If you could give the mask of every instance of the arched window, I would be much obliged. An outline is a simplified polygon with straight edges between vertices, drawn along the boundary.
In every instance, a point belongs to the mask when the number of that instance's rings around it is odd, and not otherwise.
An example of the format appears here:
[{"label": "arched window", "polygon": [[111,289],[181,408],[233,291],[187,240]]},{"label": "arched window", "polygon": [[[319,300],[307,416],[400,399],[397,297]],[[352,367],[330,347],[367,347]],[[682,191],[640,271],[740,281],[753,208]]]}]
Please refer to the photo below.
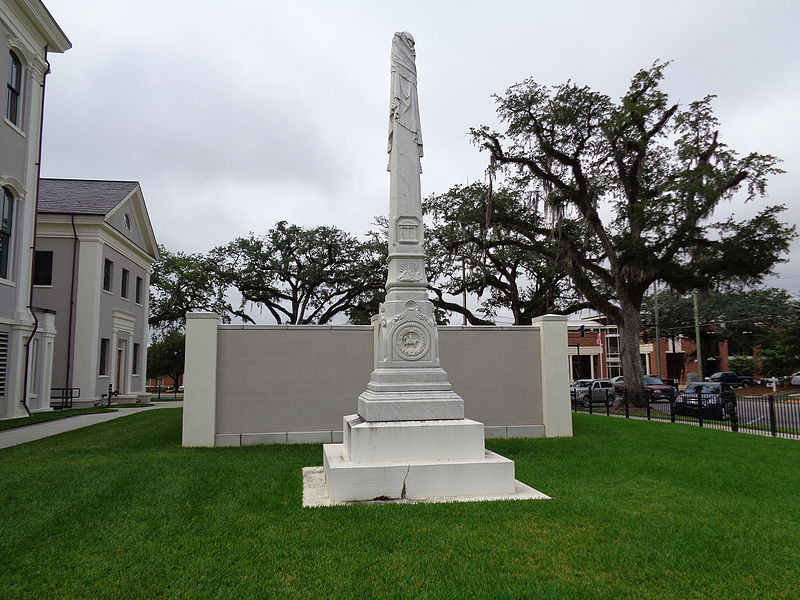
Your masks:
[{"label": "arched window", "polygon": [[10,56],[7,86],[7,103],[6,118],[15,125],[20,126],[21,108],[20,101],[22,89],[22,65],[19,59],[13,51],[10,51]]},{"label": "arched window", "polygon": [[10,261],[12,224],[14,204],[15,198],[9,189],[4,187],[2,197],[2,206],[0,206],[0,278],[8,278],[10,274]]}]

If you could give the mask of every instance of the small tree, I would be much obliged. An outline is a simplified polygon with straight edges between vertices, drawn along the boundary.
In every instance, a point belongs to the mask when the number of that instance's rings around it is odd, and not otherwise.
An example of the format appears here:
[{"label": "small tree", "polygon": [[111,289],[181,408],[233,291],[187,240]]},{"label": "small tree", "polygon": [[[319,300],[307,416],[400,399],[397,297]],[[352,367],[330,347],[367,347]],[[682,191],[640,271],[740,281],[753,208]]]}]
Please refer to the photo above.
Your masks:
[{"label": "small tree", "polygon": [[176,388],[185,368],[185,335],[176,329],[164,333],[160,340],[152,343],[148,349],[147,362],[147,378],[159,378],[163,376],[168,376],[173,378]]},{"label": "small tree", "polygon": [[[794,320],[794,303],[788,292],[782,288],[734,285],[725,285],[698,295],[699,319],[704,336],[715,342],[728,341],[731,354],[751,355],[755,346],[771,347],[775,341],[777,332]],[[691,295],[679,294],[666,290],[658,293],[660,331],[664,337],[681,337],[695,338],[693,301]],[[642,307],[642,326],[652,334],[655,326],[655,295],[649,295],[644,299]]]},{"label": "small tree", "polygon": [[729,356],[729,368],[739,375],[751,376],[755,373],[754,361],[751,356],[737,355]]}]

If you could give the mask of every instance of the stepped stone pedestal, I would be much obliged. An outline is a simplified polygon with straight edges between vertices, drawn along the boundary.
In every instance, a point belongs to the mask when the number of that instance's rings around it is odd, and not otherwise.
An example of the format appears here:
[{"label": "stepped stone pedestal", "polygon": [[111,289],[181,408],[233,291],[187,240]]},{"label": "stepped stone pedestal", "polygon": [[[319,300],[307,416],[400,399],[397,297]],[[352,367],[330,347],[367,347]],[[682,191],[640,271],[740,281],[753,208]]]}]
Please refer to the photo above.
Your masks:
[{"label": "stepped stone pedestal", "polygon": [[462,497],[492,495],[512,495],[515,489],[514,462],[484,449],[483,424],[467,419],[394,422],[367,422],[358,415],[344,417],[344,443],[324,445],[324,468],[328,496],[334,501],[370,500],[378,498],[399,499],[423,499],[439,497]]}]

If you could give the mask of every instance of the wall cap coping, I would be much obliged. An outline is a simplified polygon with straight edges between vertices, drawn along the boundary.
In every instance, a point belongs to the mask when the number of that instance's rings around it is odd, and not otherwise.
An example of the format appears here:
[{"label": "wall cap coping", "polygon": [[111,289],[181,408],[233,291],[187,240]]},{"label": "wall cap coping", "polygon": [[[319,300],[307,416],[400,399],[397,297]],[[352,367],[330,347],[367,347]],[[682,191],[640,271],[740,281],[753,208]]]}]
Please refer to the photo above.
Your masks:
[{"label": "wall cap coping", "polygon": [[212,319],[219,320],[219,315],[215,313],[207,312],[190,312],[186,314],[187,321],[189,319]]},{"label": "wall cap coping", "polygon": [[[218,329],[223,330],[332,330],[355,331],[372,331],[373,325],[285,325],[221,324]],[[504,331],[527,332],[540,330],[537,325],[525,326],[463,326],[439,325],[436,329],[450,331]],[[187,318],[214,318],[216,313],[187,313]],[[197,315],[211,315],[209,316],[195,316]]]},{"label": "wall cap coping", "polygon": [[542,315],[534,318],[533,321],[534,323],[541,322],[567,322],[568,318],[566,315],[546,314],[548,315]]}]

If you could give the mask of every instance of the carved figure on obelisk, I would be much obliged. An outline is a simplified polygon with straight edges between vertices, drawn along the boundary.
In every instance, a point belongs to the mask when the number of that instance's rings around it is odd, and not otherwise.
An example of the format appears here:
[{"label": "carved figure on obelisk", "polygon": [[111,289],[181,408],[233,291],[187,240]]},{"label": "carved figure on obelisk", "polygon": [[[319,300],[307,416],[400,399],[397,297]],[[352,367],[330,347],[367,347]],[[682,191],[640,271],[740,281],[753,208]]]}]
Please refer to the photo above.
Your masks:
[{"label": "carved figure on obelisk", "polygon": [[389,122],[388,145],[387,152],[391,153],[395,127],[401,126],[412,132],[418,147],[419,156],[423,157],[423,150],[417,90],[415,41],[409,32],[399,32],[394,35],[391,53],[391,96]]}]

